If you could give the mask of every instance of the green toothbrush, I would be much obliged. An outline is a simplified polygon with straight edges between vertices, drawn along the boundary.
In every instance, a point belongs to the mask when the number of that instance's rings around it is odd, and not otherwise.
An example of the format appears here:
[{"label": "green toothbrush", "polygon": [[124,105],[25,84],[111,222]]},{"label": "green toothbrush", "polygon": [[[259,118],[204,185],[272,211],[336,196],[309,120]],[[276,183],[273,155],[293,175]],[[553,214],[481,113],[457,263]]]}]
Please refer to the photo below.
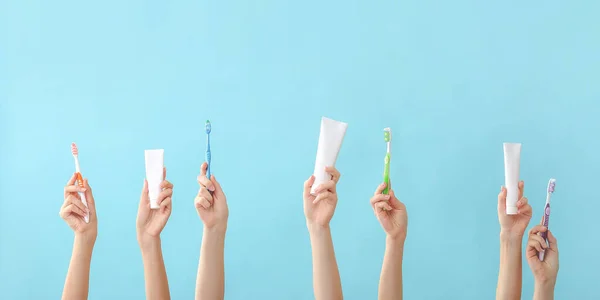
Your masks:
[{"label": "green toothbrush", "polygon": [[384,128],[384,140],[387,144],[387,152],[384,161],[384,181],[386,185],[385,189],[383,190],[383,194],[389,194],[389,186],[390,181],[389,177],[390,171],[391,149],[391,128],[387,127],[389,128]]}]

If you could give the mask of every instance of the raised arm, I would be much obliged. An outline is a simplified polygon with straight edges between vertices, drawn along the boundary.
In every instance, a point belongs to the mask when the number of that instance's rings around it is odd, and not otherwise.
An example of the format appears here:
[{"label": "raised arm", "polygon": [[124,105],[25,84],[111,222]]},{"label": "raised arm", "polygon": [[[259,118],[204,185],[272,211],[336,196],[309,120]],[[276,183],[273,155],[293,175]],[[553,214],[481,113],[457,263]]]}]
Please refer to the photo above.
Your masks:
[{"label": "raised arm", "polygon": [[326,170],[332,177],[332,179],[320,185],[315,191],[316,195],[311,195],[310,191],[315,179],[313,175],[305,182],[303,195],[304,201],[304,210],[312,248],[313,270],[313,287],[316,300],[332,300],[343,299],[341,283],[340,277],[335,255],[329,224],[334,212],[337,202],[337,198],[336,185],[340,177],[340,173],[333,167],[327,167]]},{"label": "raised arm", "polygon": [[[173,191],[173,186],[169,181],[165,180],[161,183],[162,190],[158,197],[159,209],[151,209],[148,192],[148,183],[145,179],[140,201],[136,225],[138,242],[141,250],[144,268],[144,272],[146,299],[151,300],[166,300],[170,299],[170,295],[168,281],[162,254],[160,234],[164,228],[168,220],[171,213],[171,198]],[[163,178],[166,178],[166,169],[163,169],[164,174]]]},{"label": "raised arm", "polygon": [[212,174],[210,180],[206,177],[207,171],[207,163],[204,163],[201,168],[201,174],[197,178],[200,188],[194,202],[197,211],[204,225],[201,249],[197,275],[196,288],[196,300],[219,300],[224,299],[224,246],[228,215],[228,209],[225,195],[219,183]]},{"label": "raised arm", "polygon": [[386,246],[379,285],[379,300],[401,300],[403,297],[402,272],[402,267],[404,243],[407,235],[407,211],[405,205],[396,198],[394,191],[390,186],[389,195],[381,194],[387,185],[383,182],[377,188],[371,200],[372,207],[376,216],[386,233]]},{"label": "raised arm", "polygon": [[[554,299],[554,289],[556,282],[559,265],[557,241],[551,232],[544,225],[538,225],[530,230],[529,235],[526,252],[527,261],[533,273],[535,281],[534,293],[533,300],[550,300]],[[547,231],[548,243],[538,234]],[[543,260],[540,260],[538,254],[543,250],[545,250]]]},{"label": "raised arm", "polygon": [[[88,298],[90,267],[93,249],[97,235],[97,219],[95,207],[95,202],[87,179],[84,179],[84,187],[82,188],[75,185],[76,175],[74,174],[68,182],[64,190],[64,202],[59,213],[75,234],[72,254],[62,296],[62,300],[80,300]],[[85,193],[88,208],[85,207],[78,193],[79,192]],[[84,217],[89,211],[89,223],[85,223]]]},{"label": "raised arm", "polygon": [[523,180],[519,184],[519,201],[517,202],[518,212],[515,216],[506,214],[506,200],[507,190],[503,186],[498,196],[498,215],[501,228],[500,237],[500,263],[498,281],[496,296],[496,300],[517,300],[521,299],[522,278],[522,240],[526,228],[532,215],[532,210],[528,202],[527,198],[523,197],[524,185]]}]

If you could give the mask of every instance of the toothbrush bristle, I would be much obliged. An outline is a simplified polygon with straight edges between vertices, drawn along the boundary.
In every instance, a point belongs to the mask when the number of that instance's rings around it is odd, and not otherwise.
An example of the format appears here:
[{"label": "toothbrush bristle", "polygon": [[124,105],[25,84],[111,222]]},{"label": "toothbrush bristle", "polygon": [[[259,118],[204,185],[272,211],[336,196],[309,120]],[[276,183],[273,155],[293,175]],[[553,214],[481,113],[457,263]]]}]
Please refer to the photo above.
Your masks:
[{"label": "toothbrush bristle", "polygon": [[391,129],[389,128],[384,128],[384,140],[385,142],[389,142],[391,139]]},{"label": "toothbrush bristle", "polygon": [[207,135],[208,134],[211,132],[211,124],[209,120],[207,120],[206,123],[205,127]]},{"label": "toothbrush bristle", "polygon": [[73,155],[77,156],[78,154],[78,149],[75,143],[72,143],[71,146],[71,150]]},{"label": "toothbrush bristle", "polygon": [[555,189],[555,185],[556,181],[555,179],[550,179],[548,186],[548,193],[553,193]]}]

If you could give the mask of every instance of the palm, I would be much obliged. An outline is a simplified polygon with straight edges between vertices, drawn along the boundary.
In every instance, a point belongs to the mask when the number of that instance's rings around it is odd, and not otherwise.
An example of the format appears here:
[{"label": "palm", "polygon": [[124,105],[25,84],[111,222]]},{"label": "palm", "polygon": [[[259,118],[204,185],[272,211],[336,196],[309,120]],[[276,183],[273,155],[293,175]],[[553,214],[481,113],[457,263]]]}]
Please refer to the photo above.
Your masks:
[{"label": "palm", "polygon": [[514,215],[510,215],[506,214],[506,199],[507,193],[506,188],[503,187],[499,195],[498,208],[498,212],[499,222],[501,226],[502,230],[506,230],[508,232],[513,232],[519,234],[523,234],[527,227],[532,216],[531,206],[526,202],[528,202],[527,198],[523,197],[524,191],[524,183],[522,180],[518,185],[518,199],[517,205],[519,210],[518,214]]},{"label": "palm", "polygon": [[402,232],[406,232],[407,222],[407,216],[406,209],[403,203],[400,208],[395,208],[390,211],[381,210],[377,213],[377,217],[381,224],[387,234],[391,236],[395,236]]},{"label": "palm", "polygon": [[333,216],[335,210],[336,204],[334,199],[326,199],[315,204],[311,203],[317,198],[313,195],[309,195],[305,201],[308,205],[305,205],[305,212],[307,219],[319,225],[325,225],[329,223]]},{"label": "palm", "polygon": [[142,227],[144,232],[152,236],[158,236],[165,226],[170,215],[170,207],[162,207],[159,209],[148,209],[140,212],[138,219],[138,226]]},{"label": "palm", "polygon": [[499,211],[500,220],[500,224],[502,228],[510,231],[519,232],[524,232],[526,229],[531,218],[531,215],[520,214],[516,215],[509,215],[505,214],[505,210],[501,210],[503,211]]},{"label": "palm", "polygon": [[228,214],[228,210],[226,206],[222,208],[222,204],[227,202],[225,201],[227,200],[218,198],[216,195],[213,195],[214,205],[212,205],[206,209],[197,209],[201,219],[206,227],[210,228],[218,224],[221,219]]}]

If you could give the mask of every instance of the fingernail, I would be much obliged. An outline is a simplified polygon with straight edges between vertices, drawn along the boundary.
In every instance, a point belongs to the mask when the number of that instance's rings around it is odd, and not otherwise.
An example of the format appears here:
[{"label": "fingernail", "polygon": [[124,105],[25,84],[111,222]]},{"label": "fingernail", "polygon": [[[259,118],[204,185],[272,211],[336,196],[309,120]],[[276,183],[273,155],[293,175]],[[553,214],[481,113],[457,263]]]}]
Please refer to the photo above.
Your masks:
[{"label": "fingernail", "polygon": [[386,200],[387,199],[391,198],[390,197],[389,193],[388,195],[385,195]]},{"label": "fingernail", "polygon": [[211,185],[209,188],[210,191],[213,192],[215,191],[215,187]]},{"label": "fingernail", "polygon": [[516,204],[518,205],[516,206],[521,206],[522,203],[520,199],[519,202],[518,200]]}]

